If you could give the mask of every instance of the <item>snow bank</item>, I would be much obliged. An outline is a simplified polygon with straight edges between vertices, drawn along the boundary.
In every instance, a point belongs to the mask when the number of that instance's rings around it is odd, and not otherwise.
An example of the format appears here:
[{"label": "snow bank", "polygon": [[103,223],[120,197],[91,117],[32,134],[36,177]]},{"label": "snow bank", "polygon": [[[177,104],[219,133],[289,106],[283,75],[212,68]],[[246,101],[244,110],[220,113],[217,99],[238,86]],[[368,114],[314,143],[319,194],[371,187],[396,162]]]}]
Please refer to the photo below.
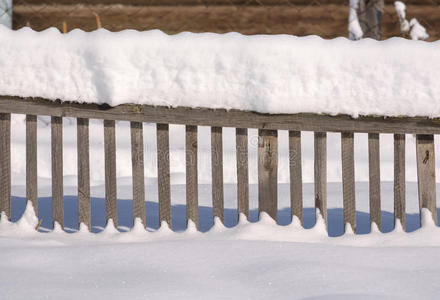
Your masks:
[{"label": "snow bank", "polygon": [[354,42],[344,38],[325,40],[315,36],[301,38],[287,35],[267,36],[246,36],[235,33],[221,35],[209,33],[200,34],[186,33],[170,36],[158,31],[139,32],[130,30],[117,33],[111,33],[103,29],[90,33],[76,30],[64,35],[53,28],[39,33],[26,28],[14,32],[0,25],[0,67],[4,76],[0,76],[0,94],[101,103],[107,103],[113,106],[124,103],[236,109],[250,110],[269,113],[291,113],[306,112],[359,115],[364,114],[425,116],[440,117],[440,43],[417,42],[396,38],[381,42],[368,39]]},{"label": "snow bank", "polygon": [[189,239],[216,240],[272,241],[281,242],[312,243],[361,247],[440,247],[440,229],[434,222],[430,211],[422,208],[421,217],[421,228],[413,232],[408,233],[404,232],[398,219],[393,231],[389,233],[381,233],[376,224],[372,224],[370,234],[354,234],[352,228],[347,224],[345,234],[339,237],[328,237],[326,224],[319,210],[316,208],[316,223],[312,228],[308,229],[303,228],[299,219],[295,215],[290,224],[283,226],[279,225],[265,212],[261,213],[257,222],[249,222],[245,215],[241,214],[237,225],[231,228],[225,227],[219,218],[215,218],[213,227],[206,233],[199,232],[193,222],[189,221],[186,229],[182,232],[175,232],[171,230],[166,222],[162,222],[160,228],[156,230],[146,229],[140,219],[135,219],[133,227],[126,232],[120,232],[115,228],[113,220],[109,220],[106,227],[97,234],[91,234],[84,224],[73,234],[64,232],[57,222],[52,231],[46,229],[44,234],[35,230],[38,220],[30,200],[22,217],[18,222],[9,222],[3,212],[0,221],[0,238],[22,237],[42,239],[55,238],[59,241],[70,240],[96,242],[131,243]]}]

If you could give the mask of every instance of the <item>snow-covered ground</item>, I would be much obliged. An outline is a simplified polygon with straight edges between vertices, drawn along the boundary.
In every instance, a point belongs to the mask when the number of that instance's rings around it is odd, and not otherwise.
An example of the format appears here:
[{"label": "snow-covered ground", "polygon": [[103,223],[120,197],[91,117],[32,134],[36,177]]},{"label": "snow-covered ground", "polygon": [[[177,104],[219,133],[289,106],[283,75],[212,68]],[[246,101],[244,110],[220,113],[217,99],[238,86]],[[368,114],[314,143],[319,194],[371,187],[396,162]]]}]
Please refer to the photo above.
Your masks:
[{"label": "snow-covered ground", "polygon": [[221,238],[190,238],[153,241],[119,243],[103,241],[75,241],[73,237],[66,238],[54,236],[43,239],[1,238],[0,283],[1,296],[5,299],[205,299],[425,299],[437,299],[440,292],[440,252],[438,247],[359,247],[298,243],[233,240],[225,240]]}]

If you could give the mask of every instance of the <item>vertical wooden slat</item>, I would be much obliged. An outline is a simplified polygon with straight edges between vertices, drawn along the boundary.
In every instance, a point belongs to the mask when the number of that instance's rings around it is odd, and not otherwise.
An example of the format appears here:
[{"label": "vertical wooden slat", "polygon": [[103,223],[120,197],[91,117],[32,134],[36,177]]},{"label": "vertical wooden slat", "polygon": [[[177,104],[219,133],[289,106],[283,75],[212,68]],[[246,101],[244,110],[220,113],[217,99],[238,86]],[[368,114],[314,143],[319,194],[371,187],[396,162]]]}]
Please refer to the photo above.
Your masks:
[{"label": "vertical wooden slat", "polygon": [[10,137],[11,132],[10,123],[10,118],[11,118],[9,113],[1,113],[0,116],[0,212],[4,212],[9,219],[11,216],[11,168]]},{"label": "vertical wooden slat", "polygon": [[144,158],[143,135],[143,123],[139,122],[130,122],[131,134],[131,144],[132,166],[133,194],[133,218],[140,218],[144,226],[146,226],[145,196],[144,168]]},{"label": "vertical wooden slat", "polygon": [[193,221],[198,229],[199,224],[198,219],[198,186],[197,153],[198,146],[197,143],[197,126],[187,125],[186,128],[186,190],[187,212],[187,219]]},{"label": "vertical wooden slat", "polygon": [[26,192],[27,200],[32,202],[36,214],[38,217],[38,198],[37,175],[37,116],[33,115],[26,115]]},{"label": "vertical wooden slat", "polygon": [[370,222],[375,223],[381,231],[381,213],[380,180],[380,152],[379,143],[380,139],[379,134],[374,133],[370,133],[368,136],[368,146],[369,168],[369,184],[370,218]]},{"label": "vertical wooden slat", "polygon": [[116,227],[118,226],[117,203],[116,171],[116,151],[115,128],[115,120],[104,120],[104,139],[105,161],[105,184],[106,206],[106,220],[112,219]]},{"label": "vertical wooden slat", "polygon": [[218,217],[224,223],[224,202],[223,179],[223,158],[222,135],[222,127],[211,127],[211,158],[212,180],[212,191],[213,211],[214,217]]},{"label": "vertical wooden slat", "polygon": [[84,223],[90,231],[91,225],[91,221],[90,176],[90,169],[89,146],[89,119],[81,118],[77,118],[77,153],[78,175],[78,220],[79,224]]},{"label": "vertical wooden slat", "polygon": [[417,167],[419,201],[420,211],[424,208],[430,210],[433,220],[437,225],[438,222],[436,204],[436,190],[435,167],[434,135],[417,135],[416,139]]},{"label": "vertical wooden slat", "polygon": [[327,134],[324,132],[314,132],[314,178],[315,200],[315,207],[319,209],[322,216],[327,226],[327,160],[327,147],[326,142]]},{"label": "vertical wooden slat", "polygon": [[303,225],[303,206],[302,199],[303,195],[302,188],[302,175],[301,152],[301,132],[297,131],[289,131],[289,154],[290,176],[290,189],[291,211],[291,215],[297,216]]},{"label": "vertical wooden slat", "polygon": [[405,134],[395,134],[394,137],[394,213],[395,223],[398,218],[400,221],[404,231],[406,227],[405,198],[406,200],[405,175]]},{"label": "vertical wooden slat", "polygon": [[343,132],[341,134],[341,143],[342,165],[343,194],[344,212],[344,226],[349,223],[354,233],[356,231],[356,218],[355,195],[355,181],[354,158],[354,137],[353,133]]},{"label": "vertical wooden slat", "polygon": [[244,128],[236,128],[236,152],[237,174],[237,190],[238,212],[240,214],[244,214],[249,219],[249,185],[248,162],[248,130]]},{"label": "vertical wooden slat", "polygon": [[54,222],[58,222],[64,228],[64,208],[63,185],[63,152],[62,145],[63,147],[62,130],[62,117],[51,117],[51,134],[52,154],[51,152],[52,160],[52,198],[53,218]]},{"label": "vertical wooden slat", "polygon": [[157,151],[158,159],[157,157],[158,169],[158,189],[159,207],[160,221],[166,221],[171,229],[172,224],[171,211],[170,177],[169,147],[169,124],[157,124]]},{"label": "vertical wooden slat", "polygon": [[258,183],[259,205],[259,212],[266,212],[277,222],[277,195],[278,151],[278,147],[277,140],[278,134],[276,130],[259,130],[258,153]]}]

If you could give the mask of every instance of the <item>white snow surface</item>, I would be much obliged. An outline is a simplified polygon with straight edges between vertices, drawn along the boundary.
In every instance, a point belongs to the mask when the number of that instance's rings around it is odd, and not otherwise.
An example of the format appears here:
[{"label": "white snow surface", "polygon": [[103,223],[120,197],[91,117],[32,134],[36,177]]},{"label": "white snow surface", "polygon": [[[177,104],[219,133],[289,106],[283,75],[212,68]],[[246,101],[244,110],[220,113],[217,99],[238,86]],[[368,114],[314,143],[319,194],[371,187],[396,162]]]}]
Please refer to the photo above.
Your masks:
[{"label": "white snow surface", "polygon": [[403,32],[408,32],[410,29],[410,25],[407,19],[406,18],[406,6],[403,2],[399,1],[396,1],[394,4],[396,12],[398,16],[400,24],[401,30]]},{"label": "white snow surface", "polygon": [[349,39],[352,40],[358,40],[362,38],[363,34],[363,32],[359,22],[357,11],[359,7],[359,0],[350,0],[349,21],[348,19],[349,24],[348,28],[349,34]]},{"label": "white snow surface", "polygon": [[380,42],[369,39],[351,41],[345,38],[326,40],[316,36],[298,37],[285,35],[267,36],[263,35],[247,36],[236,33],[221,34],[205,33],[201,34],[187,33],[168,35],[156,30],[144,32],[130,30],[114,33],[102,29],[88,33],[76,29],[65,35],[53,28],[38,33],[26,27],[16,31],[0,26],[0,68],[5,76],[0,76],[0,94],[85,102],[106,103],[113,106],[125,103],[252,110],[267,113],[289,113],[308,112],[333,114],[366,115],[370,114],[392,116],[402,115],[440,117],[440,42],[418,42],[395,38]]},{"label": "white snow surface", "polygon": [[173,233],[164,223],[157,232],[146,231],[138,219],[131,231],[124,233],[117,232],[111,221],[100,234],[92,234],[83,229],[73,234],[65,233],[56,228],[52,233],[39,233],[32,229],[36,220],[32,206],[29,201],[22,220],[17,223],[10,223],[3,218],[0,224],[0,248],[2,255],[0,262],[0,282],[1,295],[7,299],[119,299],[123,298],[138,299],[372,299],[437,299],[440,289],[440,229],[433,224],[430,213],[424,210],[422,214],[422,228],[415,233],[404,234],[399,226],[391,233],[381,234],[376,229],[368,235],[358,236],[349,233],[340,238],[328,239],[323,219],[319,217],[316,225],[311,229],[302,229],[297,218],[288,226],[279,226],[269,217],[263,213],[258,223],[249,223],[243,214],[236,228],[226,229],[217,218],[215,224],[208,233],[201,234],[196,231],[193,224],[183,233]]},{"label": "white snow surface", "polygon": [[410,24],[411,27],[410,34],[411,39],[414,40],[426,40],[428,37],[429,39],[429,34],[427,32],[425,27],[419,23],[417,19],[416,18],[412,18],[409,24]]},{"label": "white snow surface", "polygon": [[406,6],[403,2],[399,1],[395,1],[394,4],[396,12],[400,20],[401,19],[406,19]]}]

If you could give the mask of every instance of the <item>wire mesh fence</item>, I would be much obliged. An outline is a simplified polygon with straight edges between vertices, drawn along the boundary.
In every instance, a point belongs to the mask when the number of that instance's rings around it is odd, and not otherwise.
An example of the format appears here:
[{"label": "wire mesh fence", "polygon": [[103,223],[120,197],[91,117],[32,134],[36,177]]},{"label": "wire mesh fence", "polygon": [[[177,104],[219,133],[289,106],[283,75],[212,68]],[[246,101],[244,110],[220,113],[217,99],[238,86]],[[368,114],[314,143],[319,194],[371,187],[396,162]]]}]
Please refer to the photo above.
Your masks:
[{"label": "wire mesh fence", "polygon": [[[12,28],[17,29],[28,25],[36,30],[43,30],[50,27],[56,27],[62,31],[69,31],[77,27],[88,32],[101,26],[112,31],[127,29],[145,30],[158,29],[170,34],[186,31],[197,32],[215,32],[222,33],[235,31],[245,34],[289,34],[301,36],[308,35],[318,35],[325,38],[333,38],[348,35],[350,0],[331,0],[327,1],[307,0],[119,0],[15,0],[11,9],[6,3],[12,0],[0,0],[0,15],[5,14],[12,17]],[[428,40],[438,40],[440,36],[440,0],[407,0],[407,19],[415,17],[427,30],[430,36]],[[401,35],[399,20],[394,7],[394,1],[385,1],[382,17],[382,39]]]}]

